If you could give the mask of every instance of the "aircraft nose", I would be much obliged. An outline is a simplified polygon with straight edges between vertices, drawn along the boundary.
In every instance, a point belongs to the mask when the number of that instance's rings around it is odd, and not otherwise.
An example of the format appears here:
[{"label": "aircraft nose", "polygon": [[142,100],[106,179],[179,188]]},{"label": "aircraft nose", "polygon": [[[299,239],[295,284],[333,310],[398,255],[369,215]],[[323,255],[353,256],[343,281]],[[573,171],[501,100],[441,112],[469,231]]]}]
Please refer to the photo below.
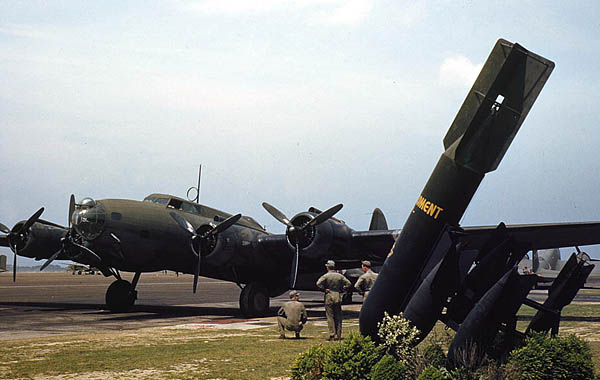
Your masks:
[{"label": "aircraft nose", "polygon": [[81,208],[75,211],[72,215],[72,224],[76,231],[87,240],[92,240],[98,237],[103,232],[105,221],[105,211],[102,204],[94,202],[94,206]]}]

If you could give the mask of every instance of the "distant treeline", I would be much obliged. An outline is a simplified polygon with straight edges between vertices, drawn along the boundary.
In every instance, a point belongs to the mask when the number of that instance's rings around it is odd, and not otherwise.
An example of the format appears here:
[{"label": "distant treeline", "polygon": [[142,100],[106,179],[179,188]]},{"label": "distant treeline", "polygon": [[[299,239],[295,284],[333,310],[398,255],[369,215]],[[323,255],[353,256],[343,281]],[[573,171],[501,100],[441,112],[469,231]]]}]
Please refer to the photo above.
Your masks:
[{"label": "distant treeline", "polygon": [[[17,271],[18,273],[25,272],[40,272],[41,265],[37,265],[35,266],[17,266]],[[65,266],[64,266],[52,264],[50,265],[44,269],[44,272],[64,272],[68,270],[69,269]],[[8,264],[10,265],[7,265],[7,272],[12,272],[12,265]]]}]

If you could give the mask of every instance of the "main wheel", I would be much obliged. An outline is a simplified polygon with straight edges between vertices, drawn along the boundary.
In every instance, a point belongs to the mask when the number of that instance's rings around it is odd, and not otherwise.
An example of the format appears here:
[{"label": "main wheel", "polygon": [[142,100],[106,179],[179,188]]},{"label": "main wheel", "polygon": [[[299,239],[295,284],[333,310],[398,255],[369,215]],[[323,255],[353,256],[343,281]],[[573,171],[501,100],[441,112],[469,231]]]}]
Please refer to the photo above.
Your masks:
[{"label": "main wheel", "polygon": [[137,292],[132,287],[130,282],[120,279],[122,280],[117,280],[112,283],[107,290],[105,299],[107,308],[112,312],[125,312],[131,309],[137,297]]},{"label": "main wheel", "polygon": [[349,291],[342,294],[342,304],[347,305],[352,304],[353,300],[352,302],[353,291]]},{"label": "main wheel", "polygon": [[269,302],[270,304],[269,293],[267,287],[260,283],[256,282],[252,282],[244,287],[240,295],[240,308],[243,315],[247,317],[258,317],[267,315],[269,311]]}]

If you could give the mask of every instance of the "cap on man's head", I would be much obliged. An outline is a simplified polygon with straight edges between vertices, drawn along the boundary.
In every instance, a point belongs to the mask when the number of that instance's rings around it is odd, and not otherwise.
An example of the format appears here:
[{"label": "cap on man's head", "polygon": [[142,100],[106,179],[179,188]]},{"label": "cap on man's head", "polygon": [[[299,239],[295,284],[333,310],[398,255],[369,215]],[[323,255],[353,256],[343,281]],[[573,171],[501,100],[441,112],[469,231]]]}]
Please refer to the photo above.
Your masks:
[{"label": "cap on man's head", "polygon": [[371,268],[371,262],[367,260],[365,260],[361,262],[362,265],[366,267]]},{"label": "cap on man's head", "polygon": [[326,267],[331,268],[335,268],[335,262],[332,260],[328,260],[325,265]]},{"label": "cap on man's head", "polygon": [[289,297],[292,298],[297,296],[298,298],[300,295],[299,291],[293,290],[289,292]]}]

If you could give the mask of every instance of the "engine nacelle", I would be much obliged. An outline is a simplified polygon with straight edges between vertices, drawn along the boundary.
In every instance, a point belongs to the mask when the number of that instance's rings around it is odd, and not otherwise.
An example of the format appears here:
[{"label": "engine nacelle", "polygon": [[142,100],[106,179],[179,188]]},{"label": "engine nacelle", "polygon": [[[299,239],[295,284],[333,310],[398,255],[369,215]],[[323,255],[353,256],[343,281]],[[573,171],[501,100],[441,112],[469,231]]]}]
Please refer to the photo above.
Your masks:
[{"label": "engine nacelle", "polygon": [[301,257],[312,260],[326,260],[333,257],[338,257],[342,255],[347,256],[351,247],[350,243],[352,239],[352,230],[345,223],[332,218],[315,226],[308,225],[316,217],[317,213],[309,212],[303,212],[294,216],[290,222],[296,229],[288,227],[286,231],[286,237],[291,249],[295,249],[297,243],[299,245]]},{"label": "engine nacelle", "polygon": [[[19,256],[33,258],[38,260],[43,259],[47,259],[61,248],[61,239],[65,237],[67,233],[66,229],[40,222],[36,222],[31,226],[27,232],[22,238],[15,242],[17,252]],[[22,221],[13,226],[13,231],[19,230],[26,221]]]}]

